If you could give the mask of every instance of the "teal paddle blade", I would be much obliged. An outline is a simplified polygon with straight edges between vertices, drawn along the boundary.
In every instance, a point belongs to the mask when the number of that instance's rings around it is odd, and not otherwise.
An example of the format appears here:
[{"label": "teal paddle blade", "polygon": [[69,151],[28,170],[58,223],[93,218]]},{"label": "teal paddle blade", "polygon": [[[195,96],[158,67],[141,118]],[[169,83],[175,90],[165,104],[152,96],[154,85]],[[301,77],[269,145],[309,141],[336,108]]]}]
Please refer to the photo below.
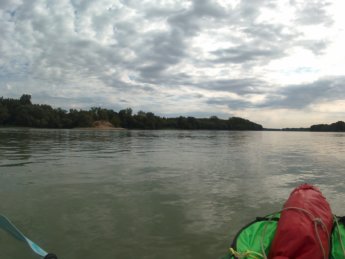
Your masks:
[{"label": "teal paddle blade", "polygon": [[38,255],[44,258],[44,257],[48,255],[49,254],[45,251],[39,246],[28,238],[19,230],[17,228],[8,218],[0,214],[0,228],[1,228],[7,232],[16,239],[23,242],[28,245],[31,250]]}]

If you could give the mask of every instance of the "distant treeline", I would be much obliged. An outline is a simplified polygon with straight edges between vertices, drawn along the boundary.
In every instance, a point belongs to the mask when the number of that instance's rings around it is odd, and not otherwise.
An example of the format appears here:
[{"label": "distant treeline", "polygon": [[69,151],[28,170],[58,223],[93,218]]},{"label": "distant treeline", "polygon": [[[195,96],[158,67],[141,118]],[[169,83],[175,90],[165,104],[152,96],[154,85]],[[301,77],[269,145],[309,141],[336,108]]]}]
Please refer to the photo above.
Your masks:
[{"label": "distant treeline", "polygon": [[118,112],[108,109],[97,107],[92,107],[89,111],[72,109],[67,111],[60,108],[54,109],[49,105],[31,104],[31,95],[25,94],[18,99],[6,98],[0,97],[0,126],[17,126],[26,127],[49,128],[64,128],[87,127],[91,127],[95,121],[109,121],[115,127],[121,127],[129,129],[170,129],[231,130],[263,130],[262,126],[245,119],[237,117],[233,117],[226,120],[220,119],[215,116],[208,118],[181,117],[173,118],[168,118],[156,116],[151,112],[146,112],[140,111],[136,114],[133,113],[131,108],[123,109]]},{"label": "distant treeline", "polygon": [[308,128],[285,128],[281,130],[285,131],[324,131],[345,132],[345,122],[341,121],[336,122],[331,124],[319,124],[313,125]]},{"label": "distant treeline", "polygon": [[331,124],[322,124],[312,125],[310,128],[311,131],[328,131],[341,132],[345,132],[345,122],[341,121],[336,122]]},{"label": "distant treeline", "polygon": [[310,131],[310,128],[304,128],[300,127],[302,128],[283,128],[282,131]]},{"label": "distant treeline", "polygon": [[331,124],[322,124],[312,125],[311,127],[307,128],[284,128],[281,130],[286,131],[308,131],[333,132],[345,132],[345,122],[341,121],[336,122]]}]

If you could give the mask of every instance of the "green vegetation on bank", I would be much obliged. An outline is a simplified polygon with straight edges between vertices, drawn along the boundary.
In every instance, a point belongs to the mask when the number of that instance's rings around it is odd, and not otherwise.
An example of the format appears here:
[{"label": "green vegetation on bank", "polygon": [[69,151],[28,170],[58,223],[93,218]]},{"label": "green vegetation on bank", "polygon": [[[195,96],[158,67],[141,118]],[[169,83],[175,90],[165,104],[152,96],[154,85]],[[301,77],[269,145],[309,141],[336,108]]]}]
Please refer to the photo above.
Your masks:
[{"label": "green vegetation on bank", "polygon": [[302,127],[298,128],[283,128],[282,131],[310,131],[310,128],[305,128]]},{"label": "green vegetation on bank", "polygon": [[331,124],[322,124],[312,125],[310,128],[311,131],[328,131],[341,132],[345,132],[345,122],[341,121],[336,122]]},{"label": "green vegetation on bank", "polygon": [[281,130],[286,131],[304,131],[323,132],[345,132],[345,122],[341,121],[340,121],[330,124],[320,124],[312,125],[311,127],[307,128],[284,128]]},{"label": "green vegetation on bank", "polygon": [[91,127],[95,121],[109,121],[115,127],[121,127],[129,129],[179,129],[202,130],[263,130],[262,126],[248,120],[237,117],[233,117],[226,120],[220,119],[215,116],[208,118],[181,117],[173,118],[167,118],[154,115],[152,112],[146,112],[140,111],[134,115],[131,108],[123,109],[118,112],[108,109],[97,107],[92,107],[89,111],[72,109],[67,111],[60,108],[54,109],[50,105],[32,104],[30,95],[24,94],[18,99],[6,98],[0,97],[0,126],[15,126],[26,127],[49,128],[64,128],[87,127]]}]

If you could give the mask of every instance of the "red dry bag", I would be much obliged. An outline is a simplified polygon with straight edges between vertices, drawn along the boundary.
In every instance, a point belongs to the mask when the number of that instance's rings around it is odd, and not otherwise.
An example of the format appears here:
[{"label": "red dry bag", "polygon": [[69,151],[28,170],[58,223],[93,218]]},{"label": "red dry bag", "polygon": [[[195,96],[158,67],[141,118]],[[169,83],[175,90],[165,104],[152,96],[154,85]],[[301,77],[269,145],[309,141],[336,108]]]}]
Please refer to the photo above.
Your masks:
[{"label": "red dry bag", "polygon": [[323,259],[328,258],[330,246],[330,235],[333,224],[333,218],[330,206],[320,191],[312,185],[304,184],[293,190],[284,206],[278,225],[277,230],[270,249],[269,258],[272,259]]}]

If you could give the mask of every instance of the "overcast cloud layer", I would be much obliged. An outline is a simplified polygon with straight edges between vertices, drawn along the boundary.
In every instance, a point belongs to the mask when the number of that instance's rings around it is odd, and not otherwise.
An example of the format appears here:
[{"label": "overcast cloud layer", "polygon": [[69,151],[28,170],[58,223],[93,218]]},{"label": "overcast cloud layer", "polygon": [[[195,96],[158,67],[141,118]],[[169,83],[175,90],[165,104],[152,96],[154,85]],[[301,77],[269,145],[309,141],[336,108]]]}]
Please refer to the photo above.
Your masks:
[{"label": "overcast cloud layer", "polygon": [[24,93],[32,94],[34,102],[51,104],[55,107],[88,109],[92,106],[100,106],[116,110],[131,107],[136,111],[143,110],[166,116],[187,115],[202,117],[214,115],[224,118],[235,116],[244,117],[268,127],[296,127],[345,120],[345,31],[345,17],[342,12],[345,8],[343,1],[303,0],[247,0],[243,1],[209,0],[180,1],[138,0],[107,1],[81,0],[37,1],[1,0],[0,8],[0,96],[17,98]]}]

